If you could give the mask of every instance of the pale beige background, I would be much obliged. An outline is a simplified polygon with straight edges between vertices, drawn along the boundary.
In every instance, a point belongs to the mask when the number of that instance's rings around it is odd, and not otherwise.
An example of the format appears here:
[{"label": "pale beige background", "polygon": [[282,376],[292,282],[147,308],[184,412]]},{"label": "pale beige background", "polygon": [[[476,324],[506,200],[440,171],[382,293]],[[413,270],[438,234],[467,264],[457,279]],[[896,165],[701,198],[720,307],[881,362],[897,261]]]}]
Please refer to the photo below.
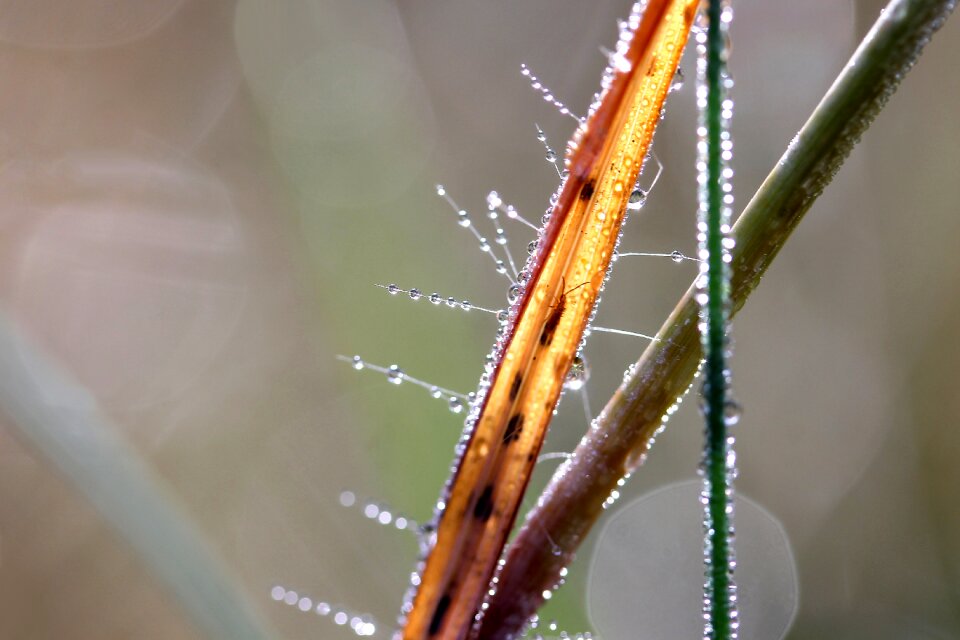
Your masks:
[{"label": "pale beige background", "polygon": [[[432,190],[441,181],[461,204],[480,214],[490,188],[537,219],[556,180],[533,133],[538,121],[559,149],[573,126],[530,91],[518,71],[524,61],[576,112],[586,107],[627,2],[443,2],[219,0],[1,0],[0,5],[0,304],[92,391],[135,447],[168,481],[251,597],[286,639],[349,637],[341,628],[270,601],[269,588],[276,582],[392,620],[415,555],[415,542],[336,505],[343,487],[425,519],[445,475],[460,421],[423,393],[351,371],[333,356],[356,353],[455,389],[472,389],[496,327],[489,318],[387,297],[371,284],[393,281],[496,307],[503,305],[505,286]],[[958,21],[946,26],[792,240],[736,323],[735,387],[746,412],[738,429],[742,491],[778,517],[791,539],[799,570],[801,607],[791,638],[948,638],[960,636],[960,495],[957,368],[960,363],[960,233]],[[0,639],[199,638],[181,611],[88,505],[5,427],[0,429]],[[766,2],[735,2],[736,191],[742,207],[830,83],[882,5],[874,1]],[[688,86],[672,97],[655,147],[666,171],[643,212],[628,224],[623,250],[693,251],[693,65],[687,60]],[[655,331],[693,275],[689,267],[653,258],[620,262],[597,322],[647,332]],[[700,431],[693,403],[686,403],[627,490],[631,495],[695,475]],[[644,345],[621,337],[595,336],[587,352],[594,367],[590,396],[597,409]],[[571,631],[585,630],[582,561],[553,609]],[[566,402],[547,447],[554,452],[571,449],[585,427],[579,406]],[[518,228],[514,245],[521,251],[530,237]]]}]

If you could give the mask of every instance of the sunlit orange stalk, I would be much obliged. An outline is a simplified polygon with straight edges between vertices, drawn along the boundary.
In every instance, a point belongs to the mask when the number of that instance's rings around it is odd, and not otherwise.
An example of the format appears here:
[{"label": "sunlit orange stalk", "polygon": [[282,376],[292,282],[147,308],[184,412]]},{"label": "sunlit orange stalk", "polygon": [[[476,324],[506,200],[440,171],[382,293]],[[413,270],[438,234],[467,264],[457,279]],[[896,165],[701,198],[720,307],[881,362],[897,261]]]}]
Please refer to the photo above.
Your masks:
[{"label": "sunlit orange stalk", "polygon": [[631,192],[646,156],[698,5],[695,0],[651,0],[643,13],[631,16],[632,39],[624,39],[613,54],[600,101],[569,144],[565,166],[569,172],[535,254],[527,266],[525,292],[513,310],[516,320],[509,329],[475,417],[475,425],[444,498],[435,539],[428,555],[401,635],[404,640],[459,640],[468,636],[489,594],[492,579],[562,389],[610,265]]}]

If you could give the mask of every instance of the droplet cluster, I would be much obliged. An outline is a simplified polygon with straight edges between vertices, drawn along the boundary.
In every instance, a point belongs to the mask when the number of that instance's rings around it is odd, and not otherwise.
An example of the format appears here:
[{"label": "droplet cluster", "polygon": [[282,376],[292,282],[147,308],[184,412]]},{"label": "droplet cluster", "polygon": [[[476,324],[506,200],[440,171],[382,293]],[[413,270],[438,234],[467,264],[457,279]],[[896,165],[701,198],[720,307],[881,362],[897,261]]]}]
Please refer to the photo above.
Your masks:
[{"label": "droplet cluster", "polygon": [[493,314],[498,313],[494,310],[482,307],[472,303],[468,300],[458,300],[451,296],[445,297],[436,292],[426,295],[421,289],[415,288],[405,289],[396,284],[391,283],[387,285],[375,285],[378,287],[384,289],[391,295],[406,294],[409,299],[413,301],[427,300],[432,304],[438,306],[445,305],[449,308],[458,309],[464,311],[476,310],[487,313]]},{"label": "droplet cluster", "polygon": [[291,606],[304,613],[313,613],[319,617],[328,618],[337,626],[348,627],[356,635],[362,637],[369,637],[375,635],[378,627],[376,620],[368,614],[357,613],[346,608],[321,601],[316,601],[293,590],[288,589],[280,585],[276,585],[271,589],[270,596],[273,601]]},{"label": "droplet cluster", "polygon": [[[488,205],[488,217],[494,226],[494,244],[500,247],[503,253],[501,257],[487,238],[477,229],[467,209],[460,208],[449,194],[444,186],[437,184],[436,189],[437,195],[444,199],[456,214],[460,226],[469,230],[479,243],[479,247],[482,252],[488,254],[494,263],[497,273],[506,277],[510,282],[515,282],[518,275],[518,269],[508,245],[508,238],[505,230],[499,222],[499,212],[504,203],[496,192],[490,192],[487,199]],[[508,216],[516,219],[516,215],[512,216]]]},{"label": "droplet cluster", "polygon": [[541,94],[544,101],[556,107],[562,115],[569,116],[578,122],[581,122],[581,118],[572,113],[565,105],[556,98],[553,94],[531,71],[526,64],[521,64],[521,73],[524,77],[528,78],[533,89]]},{"label": "droplet cluster", "polygon": [[363,516],[383,526],[392,527],[398,530],[407,531],[419,534],[421,530],[420,525],[413,519],[397,513],[383,504],[369,500],[363,501],[359,500],[353,491],[343,490],[339,496],[339,502],[342,507],[350,509],[359,509]]},{"label": "droplet cluster", "polygon": [[546,640],[550,639],[569,640],[593,640],[594,637],[591,632],[581,632],[572,634],[564,630],[560,629],[556,620],[550,620],[546,622],[541,621],[538,615],[534,615],[524,628],[521,637],[524,640]]},{"label": "droplet cluster", "polygon": [[465,404],[471,400],[473,393],[463,394],[432,384],[411,376],[401,369],[398,365],[394,364],[385,367],[368,362],[358,355],[350,357],[344,356],[336,356],[339,360],[349,363],[356,371],[370,370],[384,375],[390,384],[400,385],[406,382],[427,390],[431,397],[446,402],[448,409],[453,413],[458,414],[463,412]]}]

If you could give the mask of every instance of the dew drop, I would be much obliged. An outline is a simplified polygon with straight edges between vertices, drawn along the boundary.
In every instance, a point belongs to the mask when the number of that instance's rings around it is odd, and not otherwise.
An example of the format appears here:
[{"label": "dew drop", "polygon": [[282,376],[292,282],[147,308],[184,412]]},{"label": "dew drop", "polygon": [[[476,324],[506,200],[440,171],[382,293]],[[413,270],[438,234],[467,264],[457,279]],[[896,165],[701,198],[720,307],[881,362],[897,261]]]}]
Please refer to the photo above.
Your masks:
[{"label": "dew drop", "polygon": [[398,385],[402,383],[404,378],[404,374],[397,364],[391,364],[388,369],[386,375],[388,382],[392,384]]},{"label": "dew drop", "polygon": [[530,256],[531,255],[537,250],[538,242],[539,241],[534,240],[530,242],[529,242],[527,246],[527,252]]},{"label": "dew drop", "polygon": [[682,262],[684,258],[683,254],[679,251],[678,250],[674,250],[671,254],[671,258],[674,262],[678,263]]},{"label": "dew drop", "polygon": [[589,378],[589,370],[584,359],[579,355],[575,356],[563,384],[564,389],[574,391],[578,391],[585,385]]},{"label": "dew drop", "polygon": [[450,411],[456,414],[462,413],[463,409],[463,403],[459,398],[455,397],[451,397],[448,402],[448,406]]},{"label": "dew drop", "polygon": [[511,305],[516,303],[519,299],[522,293],[522,287],[518,284],[514,284],[509,288],[507,296],[507,300]]},{"label": "dew drop", "polygon": [[412,288],[409,292],[409,297],[413,300],[419,300],[422,296],[422,292],[416,288]]},{"label": "dew drop", "polygon": [[545,155],[545,159],[549,162],[552,163],[556,162],[557,158],[555,151],[552,150],[552,149],[548,149]]},{"label": "dew drop", "polygon": [[684,84],[684,75],[681,68],[678,66],[676,71],[670,88],[670,92],[675,92],[681,90]]},{"label": "dew drop", "polygon": [[724,406],[724,421],[727,426],[731,426],[735,425],[740,421],[742,414],[742,408],[740,404],[733,400],[728,400]]},{"label": "dew drop", "polygon": [[397,285],[392,283],[387,286],[387,290],[390,295],[395,295],[401,291],[401,288]]},{"label": "dew drop", "polygon": [[460,226],[465,227],[470,227],[471,223],[468,212],[464,210],[460,210],[457,215],[458,215],[458,222]]},{"label": "dew drop", "polygon": [[361,370],[365,367],[365,363],[359,355],[355,355],[352,359],[352,365],[355,370]]},{"label": "dew drop", "polygon": [[632,191],[629,197],[627,205],[627,209],[633,211],[640,210],[645,204],[647,196],[647,192],[639,188]]},{"label": "dew drop", "polygon": [[439,293],[435,292],[429,296],[429,300],[432,304],[439,305],[443,300],[442,296]]}]

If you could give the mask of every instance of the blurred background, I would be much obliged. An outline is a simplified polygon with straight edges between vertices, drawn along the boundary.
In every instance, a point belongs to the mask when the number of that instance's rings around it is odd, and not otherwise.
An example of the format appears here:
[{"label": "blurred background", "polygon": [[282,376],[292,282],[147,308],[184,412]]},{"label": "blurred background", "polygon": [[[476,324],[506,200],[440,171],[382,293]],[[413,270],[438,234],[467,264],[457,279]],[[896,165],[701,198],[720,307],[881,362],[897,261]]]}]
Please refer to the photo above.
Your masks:
[{"label": "blurred background", "polygon": [[[424,391],[349,368],[334,356],[355,354],[455,390],[473,390],[496,327],[493,317],[388,296],[373,284],[393,282],[496,309],[505,306],[506,283],[433,189],[438,182],[481,223],[491,188],[533,220],[540,217],[558,180],[536,137],[535,122],[561,150],[575,123],[542,101],[518,72],[523,61],[575,112],[585,112],[629,2],[446,2],[219,0],[0,0],[0,305],[30,339],[91,391],[123,437],[158,473],[280,638],[348,638],[350,631],[270,600],[274,584],[376,616],[385,630],[391,626],[417,554],[414,538],[339,505],[341,490],[421,521],[427,519],[446,475],[462,419]],[[788,638],[960,638],[960,397],[956,392],[960,362],[960,153],[959,21],[945,26],[793,237],[735,323],[735,390],[745,412],[737,429],[741,492],[785,531],[799,587],[799,608]],[[200,632],[130,548],[14,428],[0,406],[0,639],[201,638]],[[880,12],[880,1],[736,1],[732,57],[737,211],[746,203]],[[654,147],[665,169],[645,208],[628,223],[621,250],[694,253],[694,61],[687,52],[685,88],[672,95]],[[658,258],[620,259],[597,323],[653,334],[689,284],[696,267]],[[686,402],[613,509],[643,509],[630,498],[696,476],[701,429],[694,402]],[[598,411],[645,345],[641,340],[596,334],[588,347],[591,404]],[[545,615],[571,632],[592,629],[586,610],[591,540]],[[581,405],[571,396],[563,404],[544,451],[571,450],[586,426]],[[699,616],[696,603],[659,609],[662,616]],[[522,256],[532,233],[511,227],[512,247]],[[545,462],[536,473],[534,490],[544,485],[556,462]],[[657,587],[638,574],[637,593]],[[637,638],[661,637],[640,627]]]}]

